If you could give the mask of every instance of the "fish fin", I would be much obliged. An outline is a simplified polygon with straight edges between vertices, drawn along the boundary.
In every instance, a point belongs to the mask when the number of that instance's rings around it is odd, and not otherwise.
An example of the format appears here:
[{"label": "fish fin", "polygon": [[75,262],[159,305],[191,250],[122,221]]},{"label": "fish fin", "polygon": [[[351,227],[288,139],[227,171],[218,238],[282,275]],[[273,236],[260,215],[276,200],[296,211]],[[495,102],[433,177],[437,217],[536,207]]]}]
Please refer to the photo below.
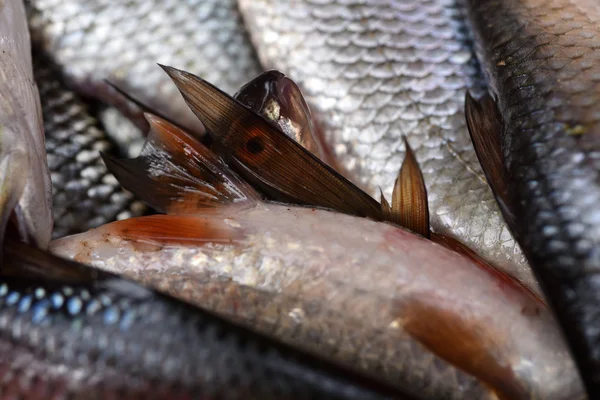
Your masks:
[{"label": "fish fin", "polygon": [[382,213],[382,216],[384,220],[389,220],[391,216],[391,207],[389,203],[385,197],[382,191],[381,187],[379,187],[380,193],[380,201]]},{"label": "fish fin", "polygon": [[527,292],[542,304],[545,305],[544,300],[540,297],[527,286],[510,275],[500,270],[489,263],[473,250],[469,247],[458,240],[445,234],[431,233],[430,238],[433,242],[437,243],[472,260],[477,266],[491,274],[501,281],[510,286]]},{"label": "fish fin", "polygon": [[489,349],[495,347],[493,343],[504,340],[500,337],[494,337],[494,332],[482,331],[468,322],[468,316],[458,315],[442,307],[436,306],[423,297],[412,298],[400,306],[402,312],[400,320],[403,328],[412,336],[435,354],[478,378],[496,392],[501,400],[529,398],[526,390],[521,384],[511,368],[503,365]]},{"label": "fish fin", "polygon": [[174,68],[160,65],[176,85],[190,108],[205,126],[208,132],[215,141],[219,142],[229,162],[247,181],[260,188],[262,192],[277,200],[323,207],[351,214],[381,219],[381,205],[371,197],[271,124],[264,118],[209,83],[194,75]]},{"label": "fish fin", "polygon": [[226,204],[247,201],[256,201],[261,198],[256,191],[229,169],[223,161],[202,144],[182,130],[157,116],[145,114],[150,130],[146,143],[139,157],[132,159],[118,160],[106,154],[102,156],[109,170],[125,188],[160,212],[174,214],[192,214],[200,207],[216,207]]},{"label": "fish fin", "polygon": [[97,270],[70,260],[67,260],[51,254],[47,251],[28,244],[13,240],[9,240],[4,247],[5,258],[0,272],[0,276],[26,277],[35,278],[41,278],[57,280],[61,282],[76,283],[91,282],[103,277],[106,275],[103,271]]},{"label": "fish fin", "polygon": [[427,194],[425,183],[414,153],[409,144],[407,138],[403,136],[406,150],[406,154],[393,189],[391,209],[389,215],[390,221],[425,237],[429,237],[429,214]]},{"label": "fish fin", "polygon": [[132,218],[111,223],[96,229],[102,230],[103,234],[114,235],[127,240],[164,246],[172,244],[179,245],[201,245],[205,243],[231,243],[241,240],[244,236],[243,229],[233,227],[225,222],[225,216],[221,213],[214,216],[210,210],[204,210],[202,216],[180,215],[155,215]]},{"label": "fish fin", "polygon": [[468,91],[465,98],[465,111],[468,130],[471,137],[476,154],[489,184],[509,226],[515,227],[515,218],[510,208],[510,202],[508,188],[508,176],[504,163],[501,149],[502,131],[503,122],[495,102],[488,93],[479,100],[474,99]]},{"label": "fish fin", "polygon": [[[135,97],[123,89],[122,89],[116,84],[104,78],[105,83],[119,94],[138,108],[145,114],[152,114],[166,121],[180,129],[184,131],[188,131],[186,127],[174,121],[165,115],[161,113],[157,110],[151,107]],[[203,136],[204,132],[200,132],[196,133],[193,133],[198,135]]]},{"label": "fish fin", "polygon": [[329,155],[325,150],[322,142],[318,136],[318,130],[308,106],[300,89],[296,83],[279,71],[271,70],[262,73],[243,86],[233,97],[241,103],[270,121],[289,137],[301,145],[324,162]]}]

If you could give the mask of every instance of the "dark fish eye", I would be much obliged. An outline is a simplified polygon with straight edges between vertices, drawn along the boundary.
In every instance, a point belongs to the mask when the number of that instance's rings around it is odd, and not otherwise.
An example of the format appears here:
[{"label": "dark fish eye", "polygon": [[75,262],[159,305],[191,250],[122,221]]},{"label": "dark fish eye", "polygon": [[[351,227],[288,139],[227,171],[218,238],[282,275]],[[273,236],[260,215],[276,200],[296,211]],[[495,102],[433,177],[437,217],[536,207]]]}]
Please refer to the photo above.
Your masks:
[{"label": "dark fish eye", "polygon": [[260,137],[253,137],[247,141],[246,144],[246,148],[249,152],[253,154],[257,154],[264,150],[264,146]]}]

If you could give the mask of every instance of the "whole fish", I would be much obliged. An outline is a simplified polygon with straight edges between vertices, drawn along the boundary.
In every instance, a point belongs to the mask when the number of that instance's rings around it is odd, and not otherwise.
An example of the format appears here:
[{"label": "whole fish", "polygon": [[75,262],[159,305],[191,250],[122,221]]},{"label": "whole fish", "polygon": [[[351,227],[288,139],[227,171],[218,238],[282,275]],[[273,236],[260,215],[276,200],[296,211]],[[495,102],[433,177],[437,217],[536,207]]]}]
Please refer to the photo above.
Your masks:
[{"label": "whole fish", "polygon": [[0,244],[8,221],[12,217],[22,238],[29,240],[42,247],[47,246],[50,240],[53,220],[51,203],[52,191],[44,146],[44,136],[39,96],[33,76],[32,68],[31,49],[24,7],[21,0],[0,0]]},{"label": "whole fish", "polygon": [[458,1],[448,0],[343,1],[337,0],[305,0],[290,2],[282,0],[238,0],[240,9],[264,67],[280,69],[301,87],[341,167],[373,196],[379,196],[379,187],[389,197],[404,154],[403,134],[407,136],[420,162],[429,197],[431,227],[439,233],[448,234],[460,240],[498,267],[510,273],[533,290],[540,290],[520,250],[503,221],[482,173],[468,136],[463,109],[466,88],[478,89],[482,83]]},{"label": "whole fish", "polygon": [[116,150],[103,128],[91,114],[88,105],[76,94],[65,87],[54,65],[39,51],[34,53],[34,75],[39,88],[44,124],[46,149],[53,188],[53,207],[55,219],[53,234],[53,238],[81,232],[115,220],[142,215],[146,208],[141,202],[135,200],[132,194],[123,190],[112,174],[109,173],[100,156],[100,151],[114,154]]},{"label": "whole fish", "polygon": [[[544,289],[546,297],[557,313],[577,361],[591,398],[600,398],[600,281],[597,276],[600,269],[600,165],[598,161],[600,146],[600,107],[597,100],[600,93],[600,3],[594,0],[567,1],[516,0],[468,1],[470,20],[478,42],[478,52],[489,82],[489,87],[496,104],[488,98],[479,102],[467,99],[467,112],[470,116],[470,129],[484,165],[507,216]],[[496,145],[483,149],[485,143]]]},{"label": "whole fish", "polygon": [[[540,398],[559,399],[584,399],[580,380],[550,313],[538,299],[512,279],[502,279],[496,272],[405,230],[390,225],[320,209],[264,203],[256,191],[226,166],[225,162],[180,129],[154,116],[148,116],[151,130],[143,153],[135,160],[117,160],[105,156],[108,167],[127,187],[158,210],[172,214],[129,219],[53,242],[52,252],[127,276],[214,311],[292,344],[328,357],[423,396],[444,399]],[[302,185],[301,177],[290,171],[288,178]],[[254,141],[267,144],[273,138],[254,136]],[[480,382],[460,370],[473,374]]]},{"label": "whole fish", "polygon": [[199,211],[196,216],[152,216],[116,222],[91,231],[52,242],[51,248],[54,253],[128,277],[246,324],[252,328],[381,378],[402,388],[416,390],[425,398],[492,399],[494,395],[454,367],[452,363],[481,379],[502,399],[581,399],[585,397],[574,364],[550,313],[539,301],[516,285],[511,285],[466,259],[439,246],[393,226],[322,210],[281,205],[251,204],[232,208]]},{"label": "whole fish", "polygon": [[[201,398],[238,399],[413,399],[402,394],[371,383],[363,378],[258,336],[207,313],[151,291],[132,282],[54,257],[30,247],[12,243],[8,249],[0,284],[0,397],[29,400],[45,398],[92,399],[178,399]],[[62,279],[45,277],[58,273]]]},{"label": "whole fish", "polygon": [[155,66],[158,62],[185,68],[216,83],[221,87],[232,93],[261,70],[246,34],[234,0],[149,1],[139,0],[123,2],[108,0],[27,0],[32,38],[61,68],[67,82],[78,91],[129,112],[129,117],[138,117],[138,123],[145,123],[138,109],[129,107],[129,103],[108,86],[105,80],[109,80],[152,107],[161,110],[164,114],[196,132],[202,128],[166,75]]}]

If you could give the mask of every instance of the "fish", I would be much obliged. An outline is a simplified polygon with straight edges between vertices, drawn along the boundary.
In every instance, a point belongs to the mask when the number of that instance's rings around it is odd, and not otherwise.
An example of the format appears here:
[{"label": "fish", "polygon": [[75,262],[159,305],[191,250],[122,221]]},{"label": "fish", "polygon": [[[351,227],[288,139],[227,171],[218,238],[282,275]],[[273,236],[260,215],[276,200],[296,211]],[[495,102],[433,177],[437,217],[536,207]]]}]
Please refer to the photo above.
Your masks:
[{"label": "fish", "polygon": [[414,399],[399,392],[253,333],[202,310],[150,290],[131,281],[53,256],[46,252],[14,241],[5,249],[7,256],[0,282],[0,377],[0,396],[28,399],[68,397],[73,399],[140,398],[163,399],[183,398],[266,399]]},{"label": "fish", "polygon": [[286,343],[329,358],[423,398],[458,399],[524,399],[535,398],[574,399],[585,398],[579,377],[551,313],[536,296],[513,279],[499,279],[497,272],[429,240],[394,225],[316,207],[266,202],[255,189],[232,170],[225,161],[183,130],[158,117],[147,115],[151,130],[141,156],[130,161],[104,157],[108,167],[125,186],[162,214],[119,221],[87,232],[53,241],[50,248],[54,254],[119,274],[208,309]]},{"label": "fish", "polygon": [[262,71],[244,28],[234,0],[148,1],[138,0],[117,4],[110,0],[71,0],[67,1],[27,0],[29,21],[32,39],[61,69],[66,83],[80,94],[116,107],[145,131],[147,126],[140,110],[112,89],[107,80],[130,93],[140,100],[182,124],[190,131],[202,135],[203,127],[189,110],[168,78],[155,65],[159,62],[184,68],[217,83],[223,89],[232,93],[253,77]]},{"label": "fish", "polygon": [[139,216],[146,212],[146,206],[135,198],[130,192],[125,191],[107,169],[100,156],[101,151],[117,155],[117,148],[111,141],[103,127],[91,112],[88,104],[78,95],[66,87],[61,78],[57,68],[42,52],[34,49],[33,62],[34,76],[38,86],[41,102],[45,136],[45,145],[52,184],[54,224],[52,238],[62,237],[70,234],[79,233],[115,220]]},{"label": "fish", "polygon": [[420,163],[428,194],[432,231],[458,239],[492,264],[507,272],[540,294],[537,281],[499,211],[474,152],[465,123],[464,98],[467,88],[476,93],[482,92],[484,83],[474,55],[470,36],[463,17],[461,2],[444,0],[349,1],[329,0],[322,1],[302,0],[291,3],[283,0],[238,0],[239,8],[263,68],[280,70],[298,84],[342,172],[372,196],[379,196],[380,187],[388,200],[405,153],[403,134],[408,138]]},{"label": "fish", "polygon": [[[474,1],[468,1],[468,19],[476,40],[478,56],[488,81],[488,94],[485,98],[468,97],[465,102],[473,141],[488,175],[494,177],[489,181],[501,203],[508,221],[513,221],[511,228],[528,258],[548,301],[560,321],[591,398],[600,398],[600,324],[600,285],[598,280],[600,233],[598,141],[600,126],[599,110],[596,99],[600,93],[599,74],[600,5],[594,1]],[[494,144],[487,149],[479,145],[481,141]]]},{"label": "fish", "polygon": [[24,6],[21,0],[1,0],[0,5],[0,243],[2,243],[7,225],[11,219],[21,238],[46,248],[50,240],[53,221],[51,202],[52,194],[49,171],[45,162],[44,136],[39,94],[33,77],[30,40]]}]

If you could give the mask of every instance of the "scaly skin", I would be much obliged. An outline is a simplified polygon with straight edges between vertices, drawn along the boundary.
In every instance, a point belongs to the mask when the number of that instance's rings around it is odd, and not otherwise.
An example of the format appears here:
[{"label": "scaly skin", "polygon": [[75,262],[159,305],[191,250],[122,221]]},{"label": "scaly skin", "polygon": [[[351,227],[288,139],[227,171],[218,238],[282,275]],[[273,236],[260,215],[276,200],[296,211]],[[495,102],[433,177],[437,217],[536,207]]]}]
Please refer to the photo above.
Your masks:
[{"label": "scaly skin", "polygon": [[[513,389],[511,399],[529,399],[580,400],[583,389],[573,363],[550,313],[530,293],[491,274],[468,259],[427,240],[392,225],[323,210],[273,204],[248,204],[218,209],[201,209],[191,216],[156,216],[117,222],[80,234],[54,241],[51,246],[53,252],[136,280],[246,324],[257,330],[383,379],[401,388],[416,390],[427,399],[495,399],[486,387],[435,353],[468,344],[460,359],[478,366],[469,370],[501,392]],[[424,332],[434,332],[439,341],[433,351],[419,340]],[[154,226],[158,233],[155,240],[143,233]],[[419,321],[430,326],[414,331]],[[182,245],[180,235],[194,240]]]},{"label": "scaly skin", "polygon": [[506,226],[487,185],[472,147],[466,127],[463,106],[466,88],[479,88],[481,80],[457,0],[403,0],[387,1],[305,0],[290,2],[286,0],[239,0],[240,9],[264,67],[280,69],[300,86],[337,159],[351,179],[379,199],[379,186],[389,198],[404,155],[404,147],[401,136],[406,135],[416,154],[428,190],[431,226],[434,230],[457,238],[475,250],[486,259],[537,291],[537,283],[519,248]]},{"label": "scaly skin", "polygon": [[115,153],[115,146],[110,142],[104,129],[90,113],[87,105],[77,94],[65,87],[55,67],[39,52],[34,52],[34,75],[39,88],[44,124],[46,150],[53,189],[53,207],[55,219],[53,238],[81,232],[115,220],[141,215],[146,209],[145,205],[135,200],[132,194],[125,191],[108,171],[100,156],[100,152]]},{"label": "scaly skin", "polygon": [[600,398],[600,204],[600,105],[600,4],[594,0],[513,0],[493,1],[471,0],[469,14],[478,42],[480,57],[489,79],[491,91],[498,97],[498,105],[504,120],[502,143],[514,215],[519,223],[513,228],[544,289],[546,296],[559,316],[592,398]]}]

